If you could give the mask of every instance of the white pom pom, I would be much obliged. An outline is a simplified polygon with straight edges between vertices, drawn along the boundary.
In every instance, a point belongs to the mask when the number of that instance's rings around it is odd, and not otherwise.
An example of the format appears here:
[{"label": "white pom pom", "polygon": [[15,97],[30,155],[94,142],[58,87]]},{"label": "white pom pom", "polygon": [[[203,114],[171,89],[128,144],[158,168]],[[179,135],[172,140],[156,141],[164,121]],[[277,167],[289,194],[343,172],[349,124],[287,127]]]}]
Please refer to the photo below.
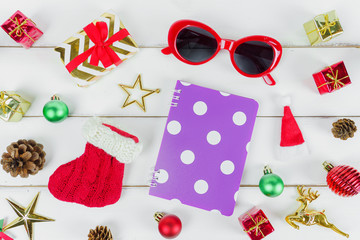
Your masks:
[{"label": "white pom pom", "polygon": [[289,96],[285,96],[281,97],[281,105],[284,106],[290,106],[291,104],[291,97]]},{"label": "white pom pom", "polygon": [[276,146],[276,148],[275,153],[277,158],[282,161],[288,161],[294,159],[299,159],[308,156],[310,153],[310,151],[306,143],[306,142],[299,145],[287,147],[282,147],[279,145]]}]

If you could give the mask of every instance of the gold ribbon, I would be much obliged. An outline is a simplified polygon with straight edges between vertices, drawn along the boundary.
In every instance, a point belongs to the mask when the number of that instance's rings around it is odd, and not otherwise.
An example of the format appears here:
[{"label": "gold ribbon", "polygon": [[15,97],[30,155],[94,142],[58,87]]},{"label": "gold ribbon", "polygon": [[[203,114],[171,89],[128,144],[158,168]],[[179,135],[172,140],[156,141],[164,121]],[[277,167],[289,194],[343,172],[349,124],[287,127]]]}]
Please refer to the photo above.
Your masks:
[{"label": "gold ribbon", "polygon": [[16,24],[16,27],[10,32],[9,33],[10,37],[15,31],[16,36],[20,37],[24,34],[30,39],[34,42],[35,42],[35,40],[29,36],[25,30],[23,28],[27,26],[27,22],[28,20],[35,24],[31,19],[25,19],[21,24],[19,21],[17,17],[16,16],[14,21],[12,18],[8,18],[15,24]]},{"label": "gold ribbon", "polygon": [[20,107],[19,109],[21,110],[19,111],[13,108],[6,104],[6,101],[14,97],[15,96],[21,98],[21,96],[17,94],[11,94],[4,92],[6,91],[1,91],[0,96],[0,108],[1,108],[4,115],[8,114],[7,113],[6,109],[10,109],[11,111],[16,112],[23,114],[25,114],[24,113]]},{"label": "gold ribbon", "polygon": [[[331,27],[335,26],[336,25],[336,21],[338,21],[338,19],[333,20],[335,21],[329,22],[329,18],[328,14],[321,14],[324,16],[325,24],[320,28],[317,27],[317,28],[309,32],[306,33],[309,34],[315,31],[319,32],[322,36],[325,35],[326,32],[329,31],[330,37],[329,41],[330,40],[331,40],[333,36],[333,33],[331,31]],[[316,18],[315,16],[314,20]],[[321,16],[320,14],[319,16]]]},{"label": "gold ribbon", "polygon": [[252,231],[255,230],[255,234],[257,237],[259,232],[261,233],[263,237],[265,237],[264,233],[261,231],[260,226],[261,225],[269,221],[268,220],[268,219],[261,216],[259,216],[257,217],[257,221],[255,221],[255,219],[249,214],[247,214],[251,219],[255,225],[247,230],[248,231],[243,230],[246,232],[247,232],[247,233]]},{"label": "gold ribbon", "polygon": [[327,72],[326,77],[327,77],[333,81],[329,81],[317,87],[320,88],[324,86],[329,84],[333,84],[333,87],[335,90],[340,88],[346,85],[342,82],[341,82],[342,80],[349,77],[348,75],[343,77],[339,79],[338,78],[338,71],[337,69],[335,75],[334,72],[331,66],[329,66],[329,67],[331,71],[332,75],[328,73]]}]

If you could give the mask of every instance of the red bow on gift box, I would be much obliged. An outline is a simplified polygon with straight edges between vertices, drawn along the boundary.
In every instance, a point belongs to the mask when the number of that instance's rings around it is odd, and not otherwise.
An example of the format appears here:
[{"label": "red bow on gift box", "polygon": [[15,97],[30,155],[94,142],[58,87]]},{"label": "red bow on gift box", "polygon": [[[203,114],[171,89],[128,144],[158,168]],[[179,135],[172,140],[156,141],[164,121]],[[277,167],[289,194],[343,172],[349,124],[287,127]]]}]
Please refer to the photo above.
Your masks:
[{"label": "red bow on gift box", "polygon": [[116,53],[110,47],[114,42],[119,41],[130,35],[126,29],[123,29],[113,35],[107,40],[108,34],[108,30],[106,22],[97,22],[96,25],[92,23],[88,25],[84,28],[85,33],[87,34],[89,38],[95,45],[73,59],[65,66],[70,73],[91,56],[90,64],[98,67],[100,60],[103,65],[106,68],[114,64],[118,66],[122,61]]}]

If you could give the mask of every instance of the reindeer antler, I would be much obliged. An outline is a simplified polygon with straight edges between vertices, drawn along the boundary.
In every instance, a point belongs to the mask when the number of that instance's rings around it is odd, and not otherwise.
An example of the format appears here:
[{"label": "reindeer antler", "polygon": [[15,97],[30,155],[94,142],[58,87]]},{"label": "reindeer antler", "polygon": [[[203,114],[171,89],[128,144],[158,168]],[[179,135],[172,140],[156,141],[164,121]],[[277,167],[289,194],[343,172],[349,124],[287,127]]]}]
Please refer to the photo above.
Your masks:
[{"label": "reindeer antler", "polygon": [[310,187],[307,191],[307,195],[306,193],[305,195],[306,189],[304,189],[304,186],[297,186],[297,190],[298,190],[300,196],[303,197],[304,197],[310,200],[311,201],[315,200],[316,199],[321,195],[317,193],[319,192],[318,191],[314,192],[311,192],[311,188]]},{"label": "reindeer antler", "polygon": [[317,193],[319,192],[318,191],[314,192],[311,192],[311,188],[309,188],[308,191],[308,195],[311,200],[312,201],[316,199],[321,195]]},{"label": "reindeer antler", "polygon": [[297,189],[300,196],[304,196],[305,190],[304,191],[304,186],[299,186],[298,184]]}]

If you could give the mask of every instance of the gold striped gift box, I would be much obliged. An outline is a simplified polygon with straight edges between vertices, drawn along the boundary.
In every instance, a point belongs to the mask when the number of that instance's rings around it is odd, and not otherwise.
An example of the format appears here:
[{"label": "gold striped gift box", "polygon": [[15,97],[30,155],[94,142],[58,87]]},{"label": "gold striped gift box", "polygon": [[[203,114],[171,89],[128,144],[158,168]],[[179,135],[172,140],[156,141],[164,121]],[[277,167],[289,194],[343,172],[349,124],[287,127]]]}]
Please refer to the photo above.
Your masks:
[{"label": "gold striped gift box", "polygon": [[[76,57],[91,48],[94,44],[87,35],[83,29],[77,33],[63,42],[63,43],[56,47],[55,50],[60,53],[60,57],[65,66]],[[90,57],[70,73],[75,79],[78,86],[85,87],[90,85],[116,67],[114,64],[104,69],[100,61],[99,66],[94,66],[89,63]],[[123,62],[139,51],[139,49],[136,43],[132,37],[129,34],[128,36],[119,41],[114,42],[110,47],[119,57]],[[108,11],[92,22],[95,23],[101,21],[107,23],[108,31],[108,39],[115,33],[125,28],[120,19],[113,11]]]}]

